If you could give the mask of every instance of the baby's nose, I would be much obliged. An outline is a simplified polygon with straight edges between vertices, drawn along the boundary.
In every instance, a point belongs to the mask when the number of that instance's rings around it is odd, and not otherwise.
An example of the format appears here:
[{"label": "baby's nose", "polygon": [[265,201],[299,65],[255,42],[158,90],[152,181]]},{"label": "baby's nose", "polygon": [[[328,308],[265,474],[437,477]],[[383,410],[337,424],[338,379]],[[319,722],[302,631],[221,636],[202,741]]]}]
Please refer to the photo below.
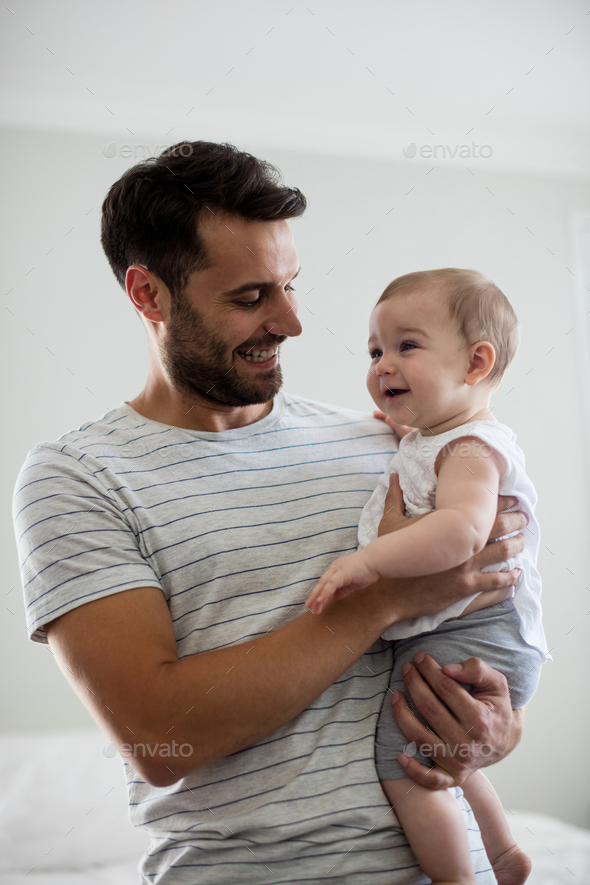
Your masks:
[{"label": "baby's nose", "polygon": [[393,375],[397,374],[397,369],[395,365],[391,360],[386,358],[382,358],[379,362],[377,369],[380,375]]}]

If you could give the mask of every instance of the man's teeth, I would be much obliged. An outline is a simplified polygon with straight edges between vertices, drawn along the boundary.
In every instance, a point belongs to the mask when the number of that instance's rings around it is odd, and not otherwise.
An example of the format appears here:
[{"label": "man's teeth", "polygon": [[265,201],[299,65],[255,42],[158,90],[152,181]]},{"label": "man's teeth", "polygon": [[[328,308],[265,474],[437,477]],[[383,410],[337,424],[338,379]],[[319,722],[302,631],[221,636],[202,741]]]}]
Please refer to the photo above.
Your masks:
[{"label": "man's teeth", "polygon": [[260,362],[267,361],[277,353],[278,348],[267,350],[263,350],[253,349],[247,352],[238,352],[242,357],[249,361],[256,362]]}]

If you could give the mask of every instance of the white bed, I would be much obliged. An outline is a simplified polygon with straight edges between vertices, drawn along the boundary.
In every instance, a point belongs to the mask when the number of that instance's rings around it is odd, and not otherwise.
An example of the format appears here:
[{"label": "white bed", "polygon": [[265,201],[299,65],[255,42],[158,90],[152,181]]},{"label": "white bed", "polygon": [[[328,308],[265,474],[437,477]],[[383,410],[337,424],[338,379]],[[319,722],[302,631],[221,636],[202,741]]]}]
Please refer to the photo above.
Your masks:
[{"label": "white bed", "polygon": [[[0,734],[0,884],[5,885],[138,885],[137,863],[148,843],[146,836],[132,827],[127,818],[127,795],[119,755],[104,755],[109,742],[99,730]],[[509,816],[514,835],[534,862],[529,885],[590,885],[590,832],[543,815],[526,812],[517,812]]]}]

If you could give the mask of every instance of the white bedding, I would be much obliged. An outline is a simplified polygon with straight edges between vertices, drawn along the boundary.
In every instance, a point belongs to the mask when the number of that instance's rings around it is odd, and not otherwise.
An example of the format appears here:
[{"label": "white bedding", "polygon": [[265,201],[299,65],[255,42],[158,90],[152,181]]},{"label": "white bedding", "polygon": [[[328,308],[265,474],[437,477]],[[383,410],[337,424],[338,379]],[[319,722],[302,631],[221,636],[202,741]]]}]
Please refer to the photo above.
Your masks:
[{"label": "white bedding", "polygon": [[[148,843],[147,836],[132,827],[127,818],[127,794],[119,755],[104,755],[109,742],[98,729],[59,732],[13,733],[0,735],[0,885],[138,885],[137,863]],[[534,868],[527,885],[590,885],[590,832],[544,815],[521,811],[507,815],[515,838],[532,859]]]}]

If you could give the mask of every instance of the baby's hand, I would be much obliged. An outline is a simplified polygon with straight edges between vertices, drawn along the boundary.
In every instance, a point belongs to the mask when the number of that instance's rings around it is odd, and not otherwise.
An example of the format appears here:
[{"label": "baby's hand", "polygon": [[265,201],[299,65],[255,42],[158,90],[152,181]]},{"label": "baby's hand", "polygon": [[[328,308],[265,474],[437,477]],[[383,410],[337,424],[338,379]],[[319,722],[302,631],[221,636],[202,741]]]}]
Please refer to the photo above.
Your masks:
[{"label": "baby's hand", "polygon": [[412,430],[415,429],[411,426],[398,424],[392,421],[392,419],[380,410],[373,410],[373,417],[375,418],[384,421],[397,435],[400,440]]},{"label": "baby's hand", "polygon": [[307,600],[306,606],[313,614],[320,614],[328,600],[334,596],[342,598],[354,590],[365,587],[379,579],[379,574],[370,568],[362,551],[359,551],[337,559],[320,579]]}]

